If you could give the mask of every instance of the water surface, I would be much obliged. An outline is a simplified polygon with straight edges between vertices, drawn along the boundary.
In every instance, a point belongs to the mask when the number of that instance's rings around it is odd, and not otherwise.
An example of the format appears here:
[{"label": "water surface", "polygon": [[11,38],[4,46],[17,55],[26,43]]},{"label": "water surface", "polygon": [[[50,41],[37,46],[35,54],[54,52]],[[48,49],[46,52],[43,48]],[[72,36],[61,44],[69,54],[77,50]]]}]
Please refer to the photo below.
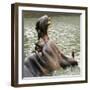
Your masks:
[{"label": "water surface", "polygon": [[[75,58],[78,62],[79,64],[80,62],[80,15],[76,14],[68,14],[58,13],[54,13],[42,12],[44,13],[39,12],[35,13],[37,12],[25,12],[24,15],[24,56],[26,57],[31,54],[32,51],[34,51],[35,43],[37,40],[37,34],[35,29],[35,25],[38,18],[45,14],[49,15],[51,18],[51,22],[52,22],[51,26],[50,26],[48,31],[49,35],[50,38],[55,41],[59,49],[67,56],[71,57],[71,52],[74,51],[75,53]],[[79,75],[80,73],[80,68],[79,66],[77,67],[72,68],[74,67],[67,68],[66,70],[61,69],[57,71],[54,72],[53,75]]]}]

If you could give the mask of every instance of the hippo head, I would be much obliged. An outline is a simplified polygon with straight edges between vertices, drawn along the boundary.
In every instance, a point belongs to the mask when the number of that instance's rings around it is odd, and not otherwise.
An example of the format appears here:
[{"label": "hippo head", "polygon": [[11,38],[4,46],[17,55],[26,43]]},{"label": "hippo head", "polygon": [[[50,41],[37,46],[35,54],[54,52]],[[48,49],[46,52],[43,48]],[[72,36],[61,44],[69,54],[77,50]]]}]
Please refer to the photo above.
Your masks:
[{"label": "hippo head", "polygon": [[47,34],[48,27],[51,23],[50,19],[51,21],[50,17],[49,17],[46,15],[45,15],[41,17],[37,20],[36,25],[36,30],[38,34],[38,38],[42,37],[44,37],[42,36]]}]

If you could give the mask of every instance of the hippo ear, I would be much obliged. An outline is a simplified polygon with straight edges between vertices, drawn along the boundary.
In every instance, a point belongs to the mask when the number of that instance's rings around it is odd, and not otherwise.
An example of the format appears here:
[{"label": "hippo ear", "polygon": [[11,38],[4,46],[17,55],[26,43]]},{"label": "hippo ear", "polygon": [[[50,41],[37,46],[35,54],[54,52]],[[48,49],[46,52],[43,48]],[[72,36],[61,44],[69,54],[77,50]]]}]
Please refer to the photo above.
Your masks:
[{"label": "hippo ear", "polygon": [[75,52],[73,50],[72,52],[72,58],[76,57],[75,56]]}]

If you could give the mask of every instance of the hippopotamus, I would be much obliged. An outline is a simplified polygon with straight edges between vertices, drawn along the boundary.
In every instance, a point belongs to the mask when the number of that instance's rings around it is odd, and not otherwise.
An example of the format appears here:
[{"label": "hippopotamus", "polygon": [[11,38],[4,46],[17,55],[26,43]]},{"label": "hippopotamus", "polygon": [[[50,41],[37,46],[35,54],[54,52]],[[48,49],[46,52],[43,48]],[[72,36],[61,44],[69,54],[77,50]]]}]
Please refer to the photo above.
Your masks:
[{"label": "hippopotamus", "polygon": [[55,42],[56,41],[51,40],[49,37],[47,32],[50,24],[51,24],[51,19],[52,18],[48,17],[48,15],[45,15],[41,17],[37,20],[36,24],[36,28],[35,28],[37,32],[38,36],[38,38],[35,48],[35,52],[32,53],[32,55],[28,56],[24,63],[24,73],[23,71],[24,77],[36,77],[48,75],[52,75],[52,72],[61,68],[66,69],[66,68],[71,66],[73,67],[79,64],[78,63],[75,59],[74,61],[74,52],[72,52],[72,57],[68,57],[61,52]]}]

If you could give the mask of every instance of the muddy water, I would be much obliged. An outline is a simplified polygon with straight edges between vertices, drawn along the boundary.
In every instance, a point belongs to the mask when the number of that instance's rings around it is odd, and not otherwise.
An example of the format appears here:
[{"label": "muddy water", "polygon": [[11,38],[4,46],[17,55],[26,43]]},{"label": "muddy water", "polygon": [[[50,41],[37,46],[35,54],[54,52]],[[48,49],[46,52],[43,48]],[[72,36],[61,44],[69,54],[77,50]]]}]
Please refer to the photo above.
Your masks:
[{"label": "muddy water", "polygon": [[[49,37],[56,42],[59,49],[66,55],[70,57],[71,57],[71,52],[74,51],[75,53],[75,58],[78,62],[80,65],[80,15],[70,14],[56,14],[48,13],[50,14],[46,13],[51,17],[51,21],[52,23],[50,27],[49,26],[48,34],[49,32]],[[24,53],[25,57],[26,57],[31,54],[32,50],[33,52],[34,50],[35,45],[34,44],[37,40],[37,34],[35,30],[35,25],[38,18],[44,14],[40,13],[36,14],[34,13],[32,14],[26,13],[24,15]],[[68,68],[65,70],[61,69],[54,72],[53,75],[71,75],[69,74],[73,75],[77,75],[80,74],[80,68],[79,66],[77,67],[71,68],[73,67]]]}]

